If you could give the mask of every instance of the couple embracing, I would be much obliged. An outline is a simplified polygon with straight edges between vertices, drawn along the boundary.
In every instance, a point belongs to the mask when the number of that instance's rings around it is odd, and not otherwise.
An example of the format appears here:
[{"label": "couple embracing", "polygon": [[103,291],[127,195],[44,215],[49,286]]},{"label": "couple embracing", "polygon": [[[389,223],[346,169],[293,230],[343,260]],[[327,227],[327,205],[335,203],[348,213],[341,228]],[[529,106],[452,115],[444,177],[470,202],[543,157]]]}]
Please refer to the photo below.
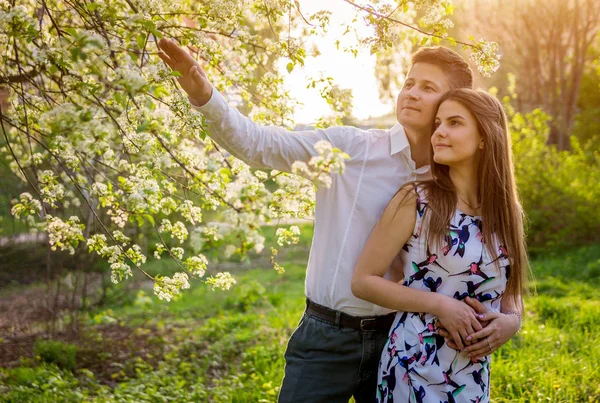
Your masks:
[{"label": "couple embracing", "polygon": [[258,125],[227,104],[191,56],[171,40],[162,39],[160,58],[183,75],[178,79],[195,109],[203,114],[213,140],[252,167],[290,172],[294,161],[307,161],[316,154],[314,145],[323,139],[350,155],[344,175],[333,176],[331,187],[317,189],[314,233],[306,275],[306,310],[285,351],[286,367],[278,402],[347,402],[352,395],[356,402],[489,402],[491,354],[519,330],[523,308],[522,295],[527,264],[522,215],[515,184],[506,116],[501,103],[485,92],[472,90],[472,73],[466,62],[454,51],[441,47],[422,48],[412,55],[411,66],[397,101],[397,124],[389,130],[363,130],[352,127],[333,127],[321,130],[291,132],[283,128]]}]

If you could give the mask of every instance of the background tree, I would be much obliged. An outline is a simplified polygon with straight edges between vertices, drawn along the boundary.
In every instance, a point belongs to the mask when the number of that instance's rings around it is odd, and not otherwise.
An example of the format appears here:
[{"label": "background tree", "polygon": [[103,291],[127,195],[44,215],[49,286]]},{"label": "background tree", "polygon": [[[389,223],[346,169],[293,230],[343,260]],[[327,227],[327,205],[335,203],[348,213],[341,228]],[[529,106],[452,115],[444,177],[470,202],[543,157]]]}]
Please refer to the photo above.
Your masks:
[{"label": "background tree", "polygon": [[[502,44],[503,66],[501,73],[495,76],[495,80],[505,80],[506,73],[513,73],[516,77],[517,107],[520,112],[530,111],[537,107],[541,107],[551,116],[549,142],[562,150],[570,147],[569,137],[575,120],[582,79],[587,67],[594,59],[593,45],[598,36],[600,25],[600,2],[593,0],[558,0],[542,1],[532,0],[518,1],[514,0],[481,2],[466,0],[458,4],[465,16],[459,23],[462,29],[477,33]],[[500,88],[506,88],[497,81],[487,84],[496,85]]]},{"label": "background tree", "polygon": [[599,34],[594,47],[589,51],[592,53],[593,61],[589,63],[584,70],[580,88],[580,93],[576,107],[577,113],[574,119],[572,134],[578,138],[584,148],[592,152],[600,150],[600,36]]}]

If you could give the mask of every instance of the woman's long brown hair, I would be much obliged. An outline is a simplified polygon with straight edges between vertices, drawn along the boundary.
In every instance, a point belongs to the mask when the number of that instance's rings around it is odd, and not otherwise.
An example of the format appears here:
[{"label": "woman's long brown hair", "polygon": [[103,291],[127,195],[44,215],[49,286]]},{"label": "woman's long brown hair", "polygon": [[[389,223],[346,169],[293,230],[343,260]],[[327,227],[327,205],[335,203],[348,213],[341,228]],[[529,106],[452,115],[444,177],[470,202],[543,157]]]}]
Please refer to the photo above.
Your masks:
[{"label": "woman's long brown hair", "polygon": [[[508,251],[510,266],[509,276],[504,297],[512,298],[517,307],[522,311],[523,305],[522,296],[525,290],[528,270],[528,261],[524,236],[524,214],[519,201],[514,174],[510,137],[506,115],[500,102],[486,92],[466,89],[456,89],[445,94],[439,103],[450,100],[458,102],[467,108],[476,119],[479,132],[483,139],[483,146],[477,167],[479,187],[478,200],[483,226],[483,241],[489,246],[492,257],[496,259],[501,252],[494,250],[493,234],[497,235],[499,243]],[[436,163],[431,157],[431,168],[433,180],[417,183],[424,190],[427,198],[429,219],[429,238],[440,243],[448,231],[450,221],[456,210],[458,199],[449,174],[449,167]]]}]

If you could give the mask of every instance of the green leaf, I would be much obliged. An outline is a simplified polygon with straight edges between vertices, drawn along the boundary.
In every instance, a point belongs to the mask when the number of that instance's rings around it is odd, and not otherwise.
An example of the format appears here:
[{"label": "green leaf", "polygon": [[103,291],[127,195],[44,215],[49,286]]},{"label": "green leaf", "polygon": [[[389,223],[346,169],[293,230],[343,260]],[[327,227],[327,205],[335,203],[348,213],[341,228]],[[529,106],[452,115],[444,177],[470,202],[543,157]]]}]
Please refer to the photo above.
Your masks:
[{"label": "green leaf", "polygon": [[421,46],[422,46],[426,45],[429,39],[428,37],[424,37],[421,41]]},{"label": "green leaf", "polygon": [[148,129],[150,129],[152,125],[151,121],[147,120],[145,120],[142,122],[137,127],[137,133],[148,131]]},{"label": "green leaf", "polygon": [[290,73],[292,72],[294,68],[294,64],[291,62],[289,62],[286,67],[289,74]]},{"label": "green leaf", "polygon": [[153,226],[155,225],[155,221],[152,215],[150,214],[144,214],[144,216]]},{"label": "green leaf", "polygon": [[146,39],[147,35],[143,33],[141,33],[136,36],[136,42],[138,46],[139,49],[142,50],[144,49],[144,46],[146,42]]}]

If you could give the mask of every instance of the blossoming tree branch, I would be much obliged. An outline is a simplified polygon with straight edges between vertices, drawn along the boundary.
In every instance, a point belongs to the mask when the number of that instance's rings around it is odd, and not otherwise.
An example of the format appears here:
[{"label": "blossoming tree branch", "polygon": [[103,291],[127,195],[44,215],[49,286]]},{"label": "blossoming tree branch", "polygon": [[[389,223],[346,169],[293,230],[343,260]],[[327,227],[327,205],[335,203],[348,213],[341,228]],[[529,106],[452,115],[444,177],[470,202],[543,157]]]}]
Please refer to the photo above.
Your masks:
[{"label": "blossoming tree branch", "polygon": [[[112,282],[124,281],[137,269],[154,281],[154,292],[159,298],[169,300],[188,287],[190,277],[201,278],[214,287],[227,289],[236,281],[226,272],[206,274],[209,263],[203,252],[217,244],[226,256],[263,251],[265,241],[260,231],[262,225],[276,224],[282,219],[311,217],[315,186],[329,186],[332,176],[343,172],[346,155],[326,142],[317,144],[315,157],[308,163],[295,163],[293,173],[255,171],[217,146],[207,133],[201,115],[193,112],[173,73],[158,56],[158,40],[166,36],[180,42],[203,67],[213,84],[238,103],[257,122],[293,127],[293,100],[283,87],[283,76],[305,62],[308,39],[322,35],[329,27],[331,10],[305,14],[299,1],[283,0],[244,1],[240,0],[179,1],[151,0],[0,0],[0,89],[9,96],[0,107],[0,156],[30,189],[13,202],[12,215],[26,221],[31,229],[47,232],[51,249],[71,251],[84,248],[109,262]],[[357,16],[345,27],[355,44],[344,49],[352,53],[365,46],[374,52],[404,43],[460,45],[469,50],[482,73],[487,74],[498,68],[497,44],[481,41],[461,42],[448,36],[452,6],[447,0],[356,2],[339,0],[340,6],[352,7]],[[338,124],[351,107],[351,94],[338,88],[330,77],[308,82],[332,105],[332,113],[319,121],[319,125]],[[143,269],[149,259],[172,259],[180,269],[172,276],[151,276]],[[298,227],[280,227],[276,232],[278,247],[298,242]],[[142,249],[136,227],[159,241]],[[360,24],[370,25],[372,34],[361,36],[356,28]],[[287,72],[272,67],[281,59],[287,60]],[[282,271],[276,260],[277,249],[270,247],[272,263]]]}]

